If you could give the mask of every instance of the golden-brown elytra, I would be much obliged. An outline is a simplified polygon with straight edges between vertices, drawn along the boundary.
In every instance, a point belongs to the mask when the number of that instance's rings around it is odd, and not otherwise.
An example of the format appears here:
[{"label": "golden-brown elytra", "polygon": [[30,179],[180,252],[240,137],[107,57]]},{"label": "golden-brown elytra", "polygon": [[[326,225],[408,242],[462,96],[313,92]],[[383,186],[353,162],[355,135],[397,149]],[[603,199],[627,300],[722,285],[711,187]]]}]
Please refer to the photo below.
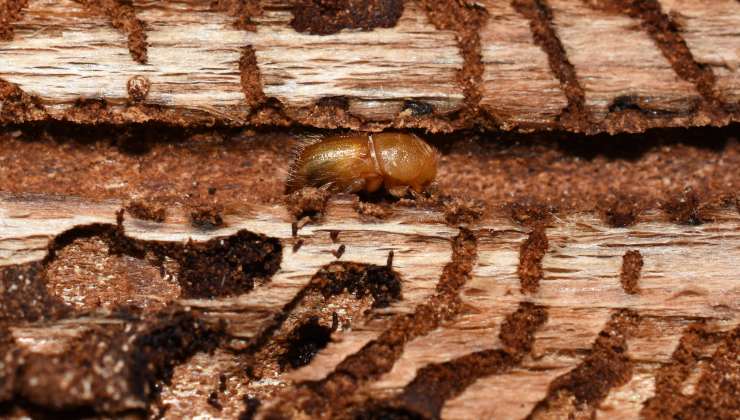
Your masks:
[{"label": "golden-brown elytra", "polygon": [[383,185],[389,192],[404,190],[407,186],[419,193],[435,179],[439,156],[436,150],[415,134],[391,132],[393,133],[359,133],[331,136],[307,142],[299,146],[286,183],[286,192],[291,192],[307,186],[329,189],[338,192],[378,191]]}]

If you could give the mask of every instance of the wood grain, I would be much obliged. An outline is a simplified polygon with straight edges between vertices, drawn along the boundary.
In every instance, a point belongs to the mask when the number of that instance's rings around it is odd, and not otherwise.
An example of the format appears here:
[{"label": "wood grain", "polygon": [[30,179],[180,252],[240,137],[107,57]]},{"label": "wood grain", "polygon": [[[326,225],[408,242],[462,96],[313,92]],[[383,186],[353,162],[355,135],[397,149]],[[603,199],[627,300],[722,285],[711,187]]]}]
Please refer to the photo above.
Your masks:
[{"label": "wood grain", "polygon": [[148,42],[148,61],[145,65],[135,62],[128,52],[126,36],[111,26],[105,18],[91,14],[80,4],[71,0],[55,1],[31,0],[16,26],[14,41],[0,45],[3,60],[0,64],[0,77],[18,85],[29,94],[40,97],[53,118],[61,119],[78,99],[103,99],[112,105],[121,107],[119,118],[123,121],[139,121],[147,117],[133,111],[126,113],[125,105],[130,101],[126,83],[131,77],[140,76],[149,80],[151,87],[145,103],[215,113],[224,112],[237,118],[248,110],[241,87],[238,64],[242,48],[249,43],[246,32],[234,28],[228,15],[211,11],[208,2],[180,2],[134,1],[137,15],[146,25]]},{"label": "wood grain", "polygon": [[445,114],[459,109],[463,98],[462,90],[456,80],[456,74],[462,67],[462,58],[458,52],[454,33],[436,29],[429,21],[420,7],[412,2],[406,5],[402,16],[394,28],[378,28],[368,32],[356,31],[343,31],[337,34],[323,36],[298,33],[289,25],[292,18],[289,2],[271,2],[266,5],[264,14],[256,20],[258,27],[256,37],[251,41],[256,53],[264,91],[267,96],[276,98],[289,109],[309,107],[326,97],[346,97],[349,101],[349,112],[366,120],[393,121],[402,110],[405,99],[429,103],[438,113]]},{"label": "wood grain", "polygon": [[[605,399],[588,409],[614,418],[634,418],[654,392],[652,382],[660,366],[667,363],[690,322],[704,321],[713,331],[729,331],[740,323],[740,282],[735,265],[740,255],[740,218],[735,211],[718,211],[710,224],[683,226],[667,222],[659,213],[648,213],[637,225],[627,228],[609,228],[593,215],[578,214],[554,220],[545,227],[549,245],[543,261],[544,276],[536,293],[522,295],[517,274],[520,246],[530,230],[496,214],[484,220],[473,231],[478,239],[478,260],[470,280],[460,291],[465,309],[456,319],[406,344],[400,358],[388,373],[362,387],[357,394],[391,399],[415,378],[421,367],[504,346],[498,335],[505,319],[525,300],[546,309],[549,320],[534,333],[534,346],[520,364],[502,373],[483,377],[444,404],[442,418],[469,418],[471,409],[490,416],[521,417],[528,415],[548,394],[552,382],[577,368],[617,310],[633,310],[639,317],[638,328],[625,338],[632,372],[627,382],[609,390]],[[164,224],[127,218],[124,224],[126,235],[142,240],[172,242],[203,241],[244,229],[278,238],[283,244],[283,263],[271,280],[245,295],[207,299],[174,299],[178,303],[210,321],[227,320],[230,337],[248,340],[265,333],[285,306],[305,287],[319,268],[337,258],[332,254],[340,242],[347,247],[340,260],[385,265],[389,249],[394,251],[393,267],[402,277],[403,299],[387,308],[373,310],[354,322],[351,329],[334,331],[331,342],[306,366],[248,384],[232,376],[240,362],[221,352],[217,358],[198,355],[178,369],[163,398],[173,405],[171,416],[194,409],[231,419],[238,410],[229,397],[257,392],[255,386],[276,389],[325,377],[343,360],[390,327],[389,320],[408,312],[431,295],[444,265],[450,260],[450,240],[458,231],[443,224],[442,215],[432,210],[411,210],[395,213],[385,220],[367,221],[355,214],[349,202],[333,200],[323,222],[308,225],[299,230],[297,239],[291,236],[290,216],[280,207],[255,208],[252,213],[228,216],[223,230],[203,231],[190,227],[185,216],[175,210]],[[115,223],[116,204],[5,195],[0,202],[0,267],[43,259],[47,241],[74,226],[92,223]],[[42,323],[13,328],[13,340],[27,351],[40,354],[57,354],[67,341],[81,338],[84,325],[73,319],[49,326]],[[639,249],[644,261],[637,294],[627,294],[620,285],[620,270],[625,250]],[[213,376],[229,372],[227,390],[220,398],[225,408],[221,412],[202,402],[215,388]],[[575,413],[582,408],[565,402],[549,415]],[[290,247],[299,237],[305,243],[294,254]],[[698,372],[685,382],[690,394]],[[340,231],[335,244],[330,231]],[[92,323],[101,315],[89,314]]]},{"label": "wood grain", "polygon": [[[738,119],[737,44],[732,28],[737,24],[737,1],[717,1],[700,6],[691,2],[666,1],[663,8],[681,24],[682,34],[697,61],[710,65],[716,77],[716,90],[730,113],[721,117],[697,111],[698,94],[694,85],[679,77],[637,19],[602,11],[576,0],[539,2],[552,9],[552,25],[569,61],[575,65],[575,76],[585,90],[586,114],[570,119],[558,119],[566,103],[561,82],[552,70],[562,65],[548,55],[528,19],[504,2],[475,2],[488,16],[480,29],[481,53],[460,48],[465,36],[432,24],[421,4],[409,0],[395,26],[367,30],[345,29],[330,35],[299,33],[291,25],[291,3],[281,0],[260,3],[262,13],[249,18],[254,25],[237,27],[238,18],[213,8],[210,1],[188,0],[165,2],[135,0],[127,11],[136,24],[124,31],[113,26],[109,17],[76,1],[32,0],[9,20],[6,39],[0,42],[0,78],[36,99],[46,112],[3,112],[5,123],[42,120],[124,124],[157,121],[178,125],[225,123],[231,125],[274,125],[299,124],[318,127],[375,130],[416,127],[439,133],[477,126],[496,127],[504,130],[559,129],[590,132],[632,132],[654,127],[727,124]],[[25,101],[14,88],[3,87],[4,102]],[[464,74],[477,74],[470,66],[483,66],[481,81],[460,80]],[[146,56],[128,50],[127,39],[146,46]],[[468,84],[482,99],[465,99],[464,92]],[[130,88],[133,79],[140,88]]]},{"label": "wood grain", "polygon": [[585,91],[585,105],[596,121],[602,122],[618,98],[637,97],[638,103],[649,104],[649,108],[658,112],[674,113],[688,116],[699,96],[692,84],[679,78],[650,38],[641,28],[638,20],[629,17],[596,10],[577,0],[551,0],[551,4],[556,31],[564,46],[568,57],[575,67],[579,79]]},{"label": "wood grain", "polygon": [[678,24],[684,39],[691,50],[695,60],[710,67],[714,73],[716,80],[716,86],[723,100],[737,107],[740,101],[740,34],[734,29],[740,26],[740,13],[738,13],[738,2],[730,0],[715,0],[703,3],[683,0],[659,0],[663,10]]},{"label": "wood grain", "polygon": [[484,67],[481,104],[506,127],[521,125],[526,126],[533,126],[553,124],[567,103],[559,82],[550,69],[547,56],[543,50],[534,43],[529,21],[514,10],[512,6],[506,2],[486,1],[481,3],[489,14],[488,20],[481,32],[482,60]]}]

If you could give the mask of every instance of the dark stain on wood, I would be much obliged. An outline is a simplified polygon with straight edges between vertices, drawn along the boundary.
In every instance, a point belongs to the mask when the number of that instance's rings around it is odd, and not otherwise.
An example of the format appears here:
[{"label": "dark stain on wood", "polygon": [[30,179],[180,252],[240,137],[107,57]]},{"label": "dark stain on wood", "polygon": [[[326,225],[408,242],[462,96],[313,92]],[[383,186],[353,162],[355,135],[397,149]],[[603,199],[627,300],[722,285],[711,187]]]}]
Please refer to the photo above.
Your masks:
[{"label": "dark stain on wood", "polygon": [[428,364],[418,371],[414,379],[406,386],[398,397],[381,403],[372,403],[360,410],[359,418],[382,418],[380,414],[392,409],[415,414],[418,418],[439,419],[445,402],[458,395],[480,378],[504,373],[520,363],[532,349],[535,331],[547,321],[547,311],[543,308],[527,302],[522,302],[516,311],[508,315],[503,323],[499,335],[503,348],[478,351],[443,363]]},{"label": "dark stain on wood", "polygon": [[292,12],[294,17],[290,24],[297,32],[319,35],[327,35],[336,33],[344,29],[359,29],[367,31],[377,28],[389,28],[395,26],[403,12],[403,0],[300,0],[295,2]]},{"label": "dark stain on wood", "polygon": [[516,10],[530,21],[530,26],[535,43],[541,47],[547,55],[551,70],[559,80],[564,93],[568,101],[568,105],[562,112],[558,119],[561,123],[578,131],[584,131],[592,125],[590,114],[585,106],[585,92],[579,81],[575,68],[568,58],[565,49],[554,28],[552,12],[546,0],[512,0],[512,5]]},{"label": "dark stain on wood", "polygon": [[0,325],[10,322],[31,322],[43,319],[50,320],[58,319],[68,315],[73,312],[73,308],[66,304],[60,299],[50,294],[46,286],[46,265],[40,262],[33,262],[24,264],[0,267]]},{"label": "dark stain on wood", "polygon": [[48,118],[48,115],[41,99],[36,96],[24,92],[18,85],[6,81],[0,78],[0,100],[2,100],[2,106],[0,106],[0,123],[27,123]]},{"label": "dark stain on wood", "polygon": [[520,248],[519,264],[517,270],[520,281],[520,285],[522,293],[534,293],[538,290],[540,281],[544,275],[542,265],[542,261],[548,249],[548,239],[545,230],[544,224],[537,224],[523,243]]},{"label": "dark stain on wood", "polygon": [[166,256],[178,262],[180,269],[177,278],[181,288],[183,297],[205,297],[224,296],[245,293],[253,289],[255,277],[269,278],[277,271],[282,260],[282,247],[279,240],[241,230],[231,236],[216,238],[203,243],[188,242],[184,244],[137,240],[126,236],[121,226],[106,224],[93,224],[74,227],[56,236],[50,241],[48,254],[42,262],[46,266],[55,259],[58,251],[79,238],[98,237],[107,243],[111,253],[128,255],[137,258],[145,258],[148,253],[152,253],[161,265]]},{"label": "dark stain on wood", "polygon": [[640,278],[642,268],[644,264],[642,254],[637,250],[629,250],[623,255],[621,272],[620,275],[620,282],[625,292],[629,294],[637,294],[639,291],[639,287],[638,282]]},{"label": "dark stain on wood", "polygon": [[344,253],[346,249],[346,246],[343,244],[341,244],[338,248],[337,250],[331,252],[337,259],[340,259]]},{"label": "dark stain on wood", "polygon": [[405,100],[403,104],[402,111],[403,112],[407,110],[411,113],[412,116],[422,116],[432,114],[434,110],[432,105],[428,103],[420,101],[410,100]]},{"label": "dark stain on wood", "polygon": [[[702,350],[722,339],[725,334],[712,332],[704,321],[687,326],[678,344],[671,356],[671,360],[660,368],[655,376],[655,395],[649,398],[644,403],[640,415],[645,418],[673,418],[677,416],[684,418],[723,418],[719,415],[715,416],[709,413],[722,409],[721,401],[723,374],[711,379],[714,383],[710,388],[705,385],[700,378],[700,384],[694,396],[688,396],[681,393],[685,381],[698,364]],[[734,347],[735,357],[735,370],[737,373],[737,355],[740,350],[738,346],[738,328],[726,335],[726,341]],[[714,402],[698,407],[696,403],[706,402],[707,396]],[[707,378],[714,376],[712,372],[704,372]],[[718,347],[717,353],[723,353]],[[731,398],[724,401],[738,400]],[[725,373],[733,370],[728,368]],[[701,395],[704,393],[716,395]],[[737,392],[737,383],[734,388]],[[726,389],[731,390],[731,385]]]},{"label": "dark stain on wood", "polygon": [[360,350],[344,359],[328,376],[321,380],[301,383],[285,394],[283,403],[272,407],[266,415],[281,415],[296,409],[311,415],[328,415],[334,407],[342,407],[359,387],[367,382],[378,378],[384,373],[389,372],[402,353],[406,343],[413,338],[425,335],[437,327],[444,320],[448,320],[456,316],[463,306],[459,294],[460,289],[471,275],[477,254],[477,240],[473,232],[461,228],[459,235],[454,239],[452,261],[446,265],[437,285],[435,294],[426,303],[418,305],[412,313],[397,316],[378,338],[369,342]]},{"label": "dark stain on wood", "polygon": [[253,107],[257,107],[264,104],[267,100],[262,87],[262,83],[260,75],[260,71],[254,49],[250,44],[242,49],[242,53],[239,62],[239,68],[241,76],[241,86],[248,104]]},{"label": "dark stain on wood", "polygon": [[316,103],[317,106],[335,109],[344,110],[349,110],[349,99],[345,96],[327,96],[319,99]]},{"label": "dark stain on wood", "polygon": [[330,239],[331,239],[333,243],[338,243],[339,236],[340,232],[337,230],[331,230],[330,233]]},{"label": "dark stain on wood", "polygon": [[263,9],[260,0],[213,0],[211,3],[211,9],[213,10],[225,12],[236,18],[234,25],[236,28],[249,31],[256,31],[256,25],[252,20],[252,18],[260,16],[263,14]]},{"label": "dark stain on wood", "polygon": [[286,345],[287,351],[278,359],[282,370],[288,365],[294,369],[304,366],[309,364],[318,351],[326,347],[330,341],[332,332],[332,328],[320,324],[318,317],[314,316],[295,328],[288,335]]},{"label": "dark stain on wood", "polygon": [[588,3],[613,12],[624,13],[631,17],[640,19],[644,28],[664,55],[678,76],[687,81],[693,83],[706,102],[707,108],[719,119],[725,118],[726,109],[715,86],[716,79],[710,66],[702,65],[695,60],[691,51],[682,36],[680,28],[672,18],[663,12],[658,0],[613,0],[605,3]]},{"label": "dark stain on wood", "polygon": [[458,125],[462,126],[469,125],[479,113],[479,104],[482,98],[481,87],[484,66],[482,61],[480,31],[488,18],[488,14],[485,9],[470,3],[459,1],[448,2],[433,0],[424,0],[422,3],[431,22],[438,29],[455,31],[459,50],[463,58],[463,66],[457,75],[458,83],[463,86],[464,106],[462,112],[457,113]]},{"label": "dark stain on wood", "polygon": [[677,194],[672,198],[663,203],[662,207],[672,222],[688,225],[699,225],[705,222],[709,221],[701,195],[692,188],[688,188],[681,193]]},{"label": "dark stain on wood", "polygon": [[637,222],[642,209],[638,199],[632,195],[621,194],[609,194],[598,204],[599,211],[604,222],[610,226],[615,228],[632,226]]},{"label": "dark stain on wood", "polygon": [[191,225],[203,230],[213,230],[224,226],[224,221],[222,215],[223,209],[221,206],[214,204],[198,204],[190,209],[190,217]]},{"label": "dark stain on wood", "polygon": [[304,240],[302,238],[298,238],[300,239],[296,240],[294,244],[293,243],[292,252],[294,253],[298,251],[302,246],[304,244]]},{"label": "dark stain on wood", "polygon": [[[135,320],[119,324],[108,325],[90,324],[80,338],[71,341],[63,353],[56,355],[46,355],[42,353],[24,353],[19,348],[2,349],[6,359],[4,384],[10,392],[5,393],[0,390],[0,415],[6,416],[7,402],[22,401],[52,417],[58,417],[60,412],[76,413],[87,416],[96,413],[117,413],[130,412],[133,407],[144,407],[155,398],[158,388],[156,384],[161,381],[167,382],[171,376],[173,368],[199,351],[211,351],[217,347],[223,335],[223,325],[208,325],[194,317],[192,313],[169,308],[158,313],[156,317],[145,321]],[[87,381],[88,387],[81,385],[81,381]],[[79,380],[70,381],[70,376]]]},{"label": "dark stain on wood", "polygon": [[28,0],[5,0],[0,6],[0,40],[5,41],[9,41],[13,39],[14,31],[13,23],[20,18],[24,8],[26,8],[28,4]]},{"label": "dark stain on wood", "polygon": [[133,200],[126,205],[124,209],[129,214],[135,218],[160,223],[165,222],[167,214],[165,207],[154,203],[147,202],[140,200]]},{"label": "dark stain on wood", "polygon": [[96,14],[104,16],[110,20],[111,25],[126,35],[129,52],[134,60],[141,64],[147,64],[147,52],[148,46],[144,23],[136,17],[136,11],[133,2],[124,0],[76,0],[81,3],[89,10]]},{"label": "dark stain on wood", "polygon": [[150,81],[145,77],[136,75],[130,78],[127,82],[127,89],[129,100],[136,102],[140,102],[146,99],[148,94],[151,87]]},{"label": "dark stain on wood", "polygon": [[628,382],[632,375],[632,363],[627,352],[627,339],[634,331],[639,322],[639,316],[631,310],[620,310],[613,315],[594,343],[589,354],[584,361],[569,372],[553,380],[549,387],[547,396],[534,407],[527,419],[539,418],[538,415],[547,415],[550,410],[563,407],[554,407],[562,401],[568,401],[571,406],[568,410],[571,416],[584,411],[588,412],[594,410],[597,406],[608,394],[611,389],[624,384]]}]

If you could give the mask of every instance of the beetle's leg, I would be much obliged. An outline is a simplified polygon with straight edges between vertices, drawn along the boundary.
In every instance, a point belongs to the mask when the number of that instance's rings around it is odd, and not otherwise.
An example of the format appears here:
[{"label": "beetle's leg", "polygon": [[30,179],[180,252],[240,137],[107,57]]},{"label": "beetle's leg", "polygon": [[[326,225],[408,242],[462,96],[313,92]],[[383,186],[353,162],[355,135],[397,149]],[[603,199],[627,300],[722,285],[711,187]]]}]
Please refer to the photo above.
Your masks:
[{"label": "beetle's leg", "polygon": [[334,184],[333,180],[332,182],[328,182],[324,184],[319,187],[319,190],[324,191],[326,191],[331,190],[334,185]]},{"label": "beetle's leg", "polygon": [[345,188],[344,192],[347,193],[353,193],[361,191],[365,188],[366,182],[367,181],[363,178],[356,178]]}]

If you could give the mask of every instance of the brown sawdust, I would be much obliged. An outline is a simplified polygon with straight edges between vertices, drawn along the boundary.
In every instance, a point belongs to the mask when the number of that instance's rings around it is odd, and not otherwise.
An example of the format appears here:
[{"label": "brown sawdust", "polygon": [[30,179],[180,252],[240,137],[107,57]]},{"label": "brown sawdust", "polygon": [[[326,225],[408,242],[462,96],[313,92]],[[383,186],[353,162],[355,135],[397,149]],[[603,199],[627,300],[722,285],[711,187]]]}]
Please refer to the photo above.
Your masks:
[{"label": "brown sawdust", "polygon": [[0,191],[20,193],[36,193],[77,196],[95,200],[112,199],[116,200],[145,202],[157,208],[172,206],[186,206],[210,197],[222,204],[225,212],[243,212],[255,204],[276,204],[282,202],[282,189],[289,162],[289,151],[293,143],[289,136],[278,134],[255,135],[248,132],[227,135],[218,131],[201,134],[176,131],[168,141],[143,145],[143,150],[127,140],[142,140],[136,133],[123,139],[111,133],[89,134],[91,130],[80,127],[79,133],[72,129],[61,137],[49,132],[32,130],[23,134],[19,131],[6,132],[0,141]]},{"label": "brown sawdust", "polygon": [[655,0],[619,0],[605,1],[591,1],[592,7],[626,14],[641,21],[644,28],[671,65],[678,76],[694,84],[713,114],[715,118],[722,119],[725,115],[725,105],[721,99],[715,86],[716,81],[711,67],[703,65],[697,62],[682,35],[679,27],[671,17],[663,12],[659,1]]},{"label": "brown sawdust", "polygon": [[143,22],[136,17],[135,7],[130,1],[120,0],[83,0],[81,1],[91,12],[107,17],[115,28],[123,32],[128,37],[128,46],[130,54],[139,64],[147,64],[147,38]]},{"label": "brown sawdust", "polygon": [[[703,143],[699,144],[685,131],[669,130],[635,138],[584,138],[571,140],[552,134],[499,138],[495,135],[462,135],[447,142],[438,180],[442,192],[479,199],[487,209],[495,210],[522,203],[537,203],[561,213],[599,210],[610,224],[621,227],[637,222],[643,210],[662,208],[673,222],[698,223],[708,220],[702,214],[708,206],[727,202],[728,196],[738,202],[740,150],[737,126],[721,130],[693,130]],[[63,126],[58,130],[37,128],[23,132],[9,130],[0,136],[0,191],[81,196],[88,199],[150,200],[157,209],[191,203],[199,197],[214,195],[226,211],[242,212],[254,204],[280,203],[291,139],[283,133],[240,133],[215,129],[195,133],[174,129],[176,140],[140,141],[134,132],[126,138],[89,127]],[[126,369],[146,371],[145,383],[168,374],[148,371],[171,369],[170,358],[182,361],[195,350],[214,347],[213,333],[189,316],[177,313],[137,332],[136,358],[119,353],[118,332],[95,331],[87,346],[57,360],[54,366],[41,359],[29,364],[26,375],[43,374],[54,380],[89,354],[93,360],[103,357],[92,348],[103,342],[105,351],[126,362]],[[411,318],[400,319],[370,349],[340,368],[366,379],[389,369],[407,340],[430,329],[458,310],[454,296],[471,271],[474,253],[461,244],[457,264],[446,270],[439,287],[441,310],[423,304]],[[573,394],[576,402],[596,404],[610,388],[624,382],[631,365],[623,354],[625,337],[633,321],[628,314],[623,318],[615,316],[594,345],[594,352],[585,363],[553,383],[547,404],[563,393]],[[700,380],[695,394],[680,404],[687,417],[738,416],[736,406],[738,334],[736,330],[725,338]],[[3,313],[21,313],[23,320],[60,317],[71,309],[49,295],[41,282],[32,282],[27,295],[12,295],[0,304]],[[44,119],[42,105],[13,85],[0,81],[5,103],[2,120]],[[253,50],[245,49],[242,66],[244,90],[253,106],[269,101],[262,93]],[[146,60],[144,29],[124,11],[117,10],[119,25],[129,36],[132,55],[142,62]],[[459,25],[446,26],[461,33],[466,65],[461,74],[480,77],[478,40],[465,36]],[[500,338],[513,351],[527,351],[531,343],[531,322]],[[1,270],[3,282],[22,284],[19,279],[38,278],[41,267],[34,265]],[[532,18],[534,30],[549,53],[556,38],[548,35],[547,10],[539,8],[543,16]],[[684,77],[697,83],[704,96],[711,98],[712,82],[705,73],[690,65]],[[103,101],[80,101],[79,113],[105,117],[108,111]],[[89,403],[116,410],[123,392],[108,396],[100,386],[101,399]],[[566,64],[561,80],[578,108],[579,92]],[[323,385],[327,394],[351,386],[339,374]],[[287,121],[273,102],[259,117],[266,121]],[[41,387],[23,397],[28,399],[61,398],[65,392],[45,392]],[[250,10],[232,4],[229,8],[248,30]],[[74,391],[52,404],[76,404],[78,396]],[[73,242],[58,253],[59,261],[70,258],[65,253],[85,244]],[[476,83],[466,88],[466,102],[476,104]],[[12,38],[12,27],[0,23],[0,36]],[[555,71],[567,58],[549,56]],[[32,309],[23,302],[37,298],[44,304]],[[529,211],[526,217],[517,212],[515,218],[542,220]],[[323,105],[340,114],[342,103]],[[9,1],[10,8],[22,9],[23,1]],[[0,397],[8,398],[7,389],[0,386]],[[125,387],[137,382],[125,377]],[[585,114],[574,111],[576,121]],[[250,399],[249,408],[260,404]],[[4,375],[12,379],[17,372]]]},{"label": "brown sawdust", "polygon": [[612,315],[606,326],[599,334],[591,349],[591,353],[575,368],[551,382],[546,397],[537,404],[527,418],[529,420],[565,417],[572,418],[592,418],[596,407],[609,393],[612,388],[625,384],[632,375],[632,362],[627,352],[628,337],[633,334],[640,321],[637,314],[628,310],[620,310]]},{"label": "brown sawdust", "polygon": [[14,32],[12,23],[20,18],[24,8],[28,5],[28,0],[5,0],[0,6],[0,40],[8,41],[13,39]]},{"label": "brown sawdust", "polygon": [[585,93],[576,74],[575,68],[568,58],[564,48],[554,28],[552,13],[546,1],[540,0],[512,0],[512,5],[519,13],[530,21],[530,26],[535,43],[541,47],[547,55],[551,70],[559,80],[563,91],[568,101],[568,105],[563,110],[559,118],[562,124],[577,131],[584,131],[591,125],[589,112],[585,109]]},{"label": "brown sawdust", "polygon": [[384,414],[391,412],[402,413],[411,417],[438,419],[446,401],[460,394],[470,385],[482,377],[504,373],[520,363],[531,350],[534,340],[534,332],[547,321],[547,311],[543,308],[523,301],[517,310],[508,315],[502,324],[499,336],[503,348],[478,351],[443,363],[429,364],[417,371],[415,378],[405,387],[398,397],[391,401],[371,402],[366,403],[355,417],[365,419],[384,418]]},{"label": "brown sawdust", "polygon": [[91,238],[76,240],[58,252],[55,259],[47,267],[46,286],[51,296],[57,297],[77,311],[90,311],[100,309],[114,310],[120,307],[133,306],[145,312],[157,312],[180,296],[182,290],[172,276],[144,259],[140,259],[125,255],[111,255],[107,244],[99,238]]},{"label": "brown sawdust", "polygon": [[[561,215],[580,211],[597,211],[613,226],[622,226],[636,223],[644,210],[663,209],[671,220],[681,223],[705,222],[707,211],[717,206],[735,203],[740,185],[740,173],[735,169],[740,166],[740,126],[734,125],[724,129],[658,130],[647,135],[621,136],[570,137],[564,134],[502,135],[461,134],[454,137],[429,137],[443,152],[438,171],[437,188],[447,196],[476,200],[473,208],[487,212],[511,211],[512,206],[540,206]],[[225,130],[158,130],[158,141],[143,133],[157,128],[145,127],[128,132],[72,126],[54,128],[10,129],[0,134],[0,191],[78,196],[93,200],[145,201],[156,207],[186,206],[205,197],[221,205],[225,214],[247,212],[254,204],[282,204],[284,185],[296,136],[283,132],[260,132]]]},{"label": "brown sawdust", "polygon": [[[706,322],[698,322],[689,325],[685,330],[669,361],[658,370],[655,377],[655,395],[647,399],[643,405],[641,415],[647,418],[664,419],[674,418],[680,413],[683,418],[722,418],[721,414],[730,414],[734,408],[736,415],[725,418],[736,418],[740,406],[733,407],[725,402],[734,400],[725,398],[735,388],[736,395],[740,371],[737,364],[738,346],[738,329],[725,333],[714,332]],[[715,351],[715,356],[719,356],[718,361],[714,358],[699,380],[700,384],[693,395],[685,395],[682,391],[682,386],[699,362],[703,351],[724,338],[724,344]],[[734,372],[732,366],[727,364],[726,357],[734,352],[735,361]],[[721,366],[722,374],[715,369]]]},{"label": "brown sawdust", "polygon": [[349,408],[352,403],[352,394],[365,383],[389,371],[402,353],[406,343],[413,338],[425,335],[445,321],[457,315],[461,309],[462,303],[458,294],[459,290],[470,277],[477,254],[477,239],[471,231],[461,228],[452,245],[452,261],[445,266],[436,287],[436,293],[426,303],[418,305],[412,313],[399,315],[393,319],[389,326],[376,339],[369,342],[360,350],[346,358],[328,375],[323,380],[298,383],[294,388],[287,389],[279,398],[280,403],[273,405],[265,415],[278,417],[303,412],[310,416],[324,415],[329,417]]},{"label": "brown sawdust", "polygon": [[638,283],[643,265],[643,258],[639,250],[629,250],[624,254],[620,276],[620,281],[625,292],[629,294],[635,294],[639,292],[639,288]]},{"label": "brown sawdust", "polygon": [[479,105],[482,95],[480,89],[484,68],[482,61],[480,31],[488,18],[486,10],[473,4],[460,1],[445,2],[432,0],[422,2],[428,17],[436,28],[455,31],[460,53],[463,57],[463,67],[459,70],[457,75],[458,83],[462,86],[465,99],[464,108],[458,117],[458,121],[454,123],[458,128],[471,125],[480,111]]},{"label": "brown sawdust", "polygon": [[399,0],[297,0],[293,6],[293,19],[291,23],[292,28],[299,32],[320,35],[326,35],[335,33],[345,29],[359,29],[367,31],[376,28],[386,28],[395,26],[403,11],[403,1]]}]

